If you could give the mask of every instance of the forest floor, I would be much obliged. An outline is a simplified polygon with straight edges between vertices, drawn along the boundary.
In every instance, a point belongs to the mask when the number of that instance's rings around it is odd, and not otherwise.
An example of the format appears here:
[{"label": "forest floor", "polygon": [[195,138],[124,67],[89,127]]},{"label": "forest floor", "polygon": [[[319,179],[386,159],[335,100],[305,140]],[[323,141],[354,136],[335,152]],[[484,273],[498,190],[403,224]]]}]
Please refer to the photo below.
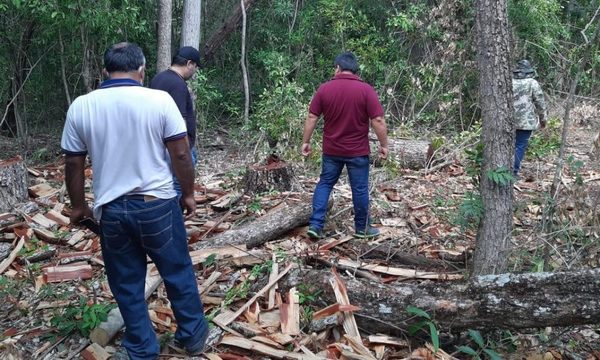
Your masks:
[{"label": "forest floor", "polygon": [[[76,359],[89,344],[86,327],[97,323],[95,317],[107,312],[106,308],[93,306],[113,302],[104,274],[98,239],[88,232],[59,222],[50,226],[50,233],[59,240],[51,245],[40,236],[39,225],[34,218],[52,209],[65,211],[62,164],[55,156],[56,143],[44,138],[45,150],[30,153],[50,163],[29,166],[37,176],[31,176],[31,185],[46,184],[45,193],[19,208],[15,215],[3,214],[0,218],[0,243],[10,251],[20,238],[26,240],[16,259],[0,278],[0,359]],[[544,140],[533,146],[538,151],[524,160],[521,178],[515,185],[515,209],[510,270],[514,272],[571,270],[600,267],[600,156],[592,143],[600,128],[600,111],[596,105],[580,104],[572,113],[574,121],[567,144],[565,165],[552,222],[552,239],[542,233],[541,222],[554,175],[557,152],[550,144],[559,136],[557,128],[543,130],[534,136]],[[470,194],[475,188],[464,153],[448,150],[448,166],[429,173],[386,165],[371,169],[371,217],[382,232],[380,238],[370,242],[393,241],[399,251],[447,262],[462,275],[467,273],[475,242],[477,207]],[[209,242],[213,234],[251,222],[287,199],[300,199],[301,193],[268,193],[257,196],[241,196],[226,209],[216,208],[213,203],[238,191],[245,167],[257,157],[251,147],[214,144],[212,136],[200,150],[197,178],[199,204],[195,217],[186,223],[189,232],[197,240]],[[600,359],[600,329],[599,325],[523,330],[510,332],[499,330],[484,334],[488,344],[506,359]],[[234,309],[243,304],[259,289],[247,286],[269,276],[266,265],[242,259],[237,262],[210,256],[196,265],[199,286],[210,286],[202,296],[207,314],[223,306]],[[371,356],[353,358],[416,359],[472,358],[457,352],[456,345],[469,345],[455,340],[442,341],[441,351],[435,354],[424,345],[429,339],[420,336],[377,348],[370,346]],[[326,239],[343,240],[353,233],[351,194],[347,180],[343,175],[332,194],[334,201],[325,231]],[[301,333],[290,340],[257,339],[270,348],[297,354],[310,350],[318,355],[323,351],[342,348],[339,332],[328,329],[318,335],[323,342],[310,342],[310,334]],[[313,243],[305,236],[306,227],[294,229],[280,239],[270,242],[258,250],[275,254],[283,262],[292,258],[302,264],[302,254],[308,252]],[[161,284],[148,301],[156,331],[167,343],[175,327],[164,288]],[[47,271],[77,252],[75,266],[92,266],[91,278],[49,283]],[[207,350],[209,359],[241,359],[272,358],[272,355],[242,349],[240,345],[222,345],[217,338]],[[311,193],[318,178],[318,165],[307,162],[292,164],[306,195]],[[318,294],[304,292],[299,322],[303,331],[312,313],[328,305],[319,301]],[[264,323],[247,311],[239,318],[248,324],[280,335],[279,327]],[[352,239],[329,249],[339,257],[353,253],[358,240]],[[0,148],[3,159],[15,151],[14,143],[2,138]],[[374,274],[387,284],[419,281]],[[162,358],[186,358],[171,347],[164,346]],[[121,332],[103,351],[111,353],[120,347]],[[51,253],[48,258],[34,263],[35,255]],[[552,245],[549,257],[544,256],[545,243]],[[77,236],[81,237],[78,242],[66,243]],[[265,312],[266,303],[261,299],[259,303]],[[236,144],[231,137],[225,143]],[[214,274],[211,286],[206,283]]]}]

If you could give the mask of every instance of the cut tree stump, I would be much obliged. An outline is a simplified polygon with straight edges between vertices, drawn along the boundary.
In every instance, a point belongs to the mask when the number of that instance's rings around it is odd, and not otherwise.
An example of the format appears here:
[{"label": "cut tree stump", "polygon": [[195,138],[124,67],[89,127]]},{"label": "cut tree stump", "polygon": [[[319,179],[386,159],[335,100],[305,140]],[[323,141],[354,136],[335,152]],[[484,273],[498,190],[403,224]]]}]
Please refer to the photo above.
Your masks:
[{"label": "cut tree stump", "polygon": [[246,194],[258,194],[274,190],[282,192],[287,191],[299,191],[301,187],[294,173],[292,166],[273,154],[268,156],[264,163],[248,166],[244,177],[242,181],[242,187]]},{"label": "cut tree stump", "polygon": [[243,225],[238,228],[231,229],[213,237],[193,244],[193,250],[198,250],[210,247],[221,247],[227,245],[241,245],[245,244],[247,249],[253,248],[272,240],[276,239],[294,228],[307,224],[312,212],[312,203],[309,199],[305,199],[300,202],[288,205],[283,205],[277,208],[273,209],[267,214],[247,224]]},{"label": "cut tree stump", "polygon": [[27,180],[27,169],[21,157],[18,156],[10,159],[0,161],[0,212],[10,211],[15,205],[28,199]]},{"label": "cut tree stump", "polygon": [[[362,309],[354,314],[360,328],[373,333],[399,334],[398,329],[406,329],[409,324],[421,320],[406,312],[407,306],[414,306],[424,310],[445,330],[486,329],[511,329],[596,324],[600,323],[600,269],[550,273],[535,273],[488,275],[475,277],[467,282],[458,281],[415,284],[398,283],[389,285],[358,278],[351,279],[343,278],[351,304]],[[288,289],[302,283],[311,285],[322,290],[320,299],[326,303],[336,303],[336,297],[328,283],[334,276],[331,271],[315,270],[293,270],[284,281],[280,282],[280,288]]]},{"label": "cut tree stump", "polygon": [[405,139],[389,139],[388,146],[389,154],[391,159],[399,163],[403,168],[407,168],[417,170],[426,168],[433,155],[433,147],[429,141]]}]

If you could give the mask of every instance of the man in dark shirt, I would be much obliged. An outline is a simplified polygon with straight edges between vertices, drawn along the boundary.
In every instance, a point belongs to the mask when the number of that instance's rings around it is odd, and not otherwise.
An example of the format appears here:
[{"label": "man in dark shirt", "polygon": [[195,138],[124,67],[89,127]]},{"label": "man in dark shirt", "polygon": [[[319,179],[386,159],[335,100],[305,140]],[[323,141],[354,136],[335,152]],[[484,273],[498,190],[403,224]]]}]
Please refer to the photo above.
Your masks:
[{"label": "man in dark shirt", "polygon": [[327,211],[328,200],[333,187],[337,182],[344,166],[346,166],[351,187],[355,218],[355,236],[361,238],[378,236],[379,230],[370,226],[368,213],[369,203],[369,157],[370,151],[368,135],[370,124],[373,128],[379,141],[378,153],[382,159],[386,159],[388,152],[387,128],[384,118],[384,112],[375,90],[356,75],[358,64],[356,57],[349,51],[337,56],[334,62],[335,70],[334,78],[320,86],[310,103],[309,112],[304,127],[302,155],[307,157],[311,152],[310,140],[320,115],[324,117],[322,172],[313,196],[313,210],[307,234],[312,238],[321,238]]},{"label": "man in dark shirt", "polygon": [[[192,78],[198,68],[200,61],[200,52],[194,48],[189,46],[181,47],[173,58],[170,68],[157,74],[152,80],[150,84],[151,88],[165,91],[169,93],[177,105],[186,123],[188,140],[190,146],[192,157],[192,161],[195,167],[197,161],[197,152],[195,147],[196,131],[196,119],[193,101],[187,86],[186,81]],[[181,189],[179,183],[175,177],[174,187],[178,194],[181,194]]]}]

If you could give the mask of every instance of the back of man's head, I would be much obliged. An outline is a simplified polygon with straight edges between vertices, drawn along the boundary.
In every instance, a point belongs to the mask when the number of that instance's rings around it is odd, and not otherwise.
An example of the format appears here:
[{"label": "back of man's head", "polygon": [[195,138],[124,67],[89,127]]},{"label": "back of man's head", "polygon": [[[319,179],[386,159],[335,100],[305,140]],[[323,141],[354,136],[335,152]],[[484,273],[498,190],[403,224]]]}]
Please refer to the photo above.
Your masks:
[{"label": "back of man's head", "polygon": [[141,67],[145,65],[145,57],[141,48],[136,43],[122,42],[113,45],[106,50],[104,54],[104,67],[108,73],[119,72],[125,72],[138,71]]},{"label": "back of man's head", "polygon": [[349,71],[356,75],[359,68],[358,61],[355,55],[351,52],[343,52],[336,57],[334,61],[334,66],[339,66],[341,71]]},{"label": "back of man's head", "polygon": [[171,65],[177,65],[181,66],[186,65],[188,61],[192,61],[194,63],[198,66],[200,66],[200,56],[201,56],[199,51],[193,47],[189,46],[185,46],[180,48],[176,54],[173,57]]}]

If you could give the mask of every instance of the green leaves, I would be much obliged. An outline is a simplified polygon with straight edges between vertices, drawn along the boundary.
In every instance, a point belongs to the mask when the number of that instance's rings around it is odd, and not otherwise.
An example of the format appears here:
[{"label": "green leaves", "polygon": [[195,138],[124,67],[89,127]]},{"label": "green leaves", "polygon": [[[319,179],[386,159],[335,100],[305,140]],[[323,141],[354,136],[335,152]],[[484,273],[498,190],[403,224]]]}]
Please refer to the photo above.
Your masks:
[{"label": "green leaves", "polygon": [[431,318],[429,314],[423,310],[419,308],[409,305],[406,309],[407,313],[430,320],[431,320]]},{"label": "green leaves", "polygon": [[494,170],[488,170],[486,173],[487,178],[493,182],[500,185],[505,186],[509,184],[515,180],[513,176],[511,171],[505,167],[500,167]]},{"label": "green leaves", "polygon": [[438,331],[436,326],[431,317],[427,312],[422,309],[409,305],[406,309],[407,313],[411,314],[417,317],[425,319],[409,326],[408,331],[410,335],[414,335],[418,332],[426,327],[428,328],[431,341],[435,351],[439,349],[440,344]]}]

